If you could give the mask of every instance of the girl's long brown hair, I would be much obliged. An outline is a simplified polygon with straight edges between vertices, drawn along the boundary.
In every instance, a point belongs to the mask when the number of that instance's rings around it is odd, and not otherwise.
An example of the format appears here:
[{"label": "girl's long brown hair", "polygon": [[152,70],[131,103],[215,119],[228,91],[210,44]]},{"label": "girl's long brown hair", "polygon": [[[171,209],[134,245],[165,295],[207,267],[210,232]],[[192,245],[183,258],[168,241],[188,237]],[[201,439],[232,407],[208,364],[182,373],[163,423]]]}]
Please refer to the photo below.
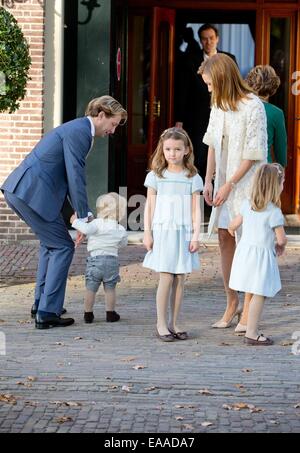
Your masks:
[{"label": "girl's long brown hair", "polygon": [[216,107],[224,111],[230,110],[234,111],[238,110],[238,102],[244,98],[248,98],[250,93],[254,92],[243,79],[235,62],[227,54],[217,53],[203,62],[198,71],[199,74],[206,74],[211,77],[212,83],[212,89],[211,104]]},{"label": "girl's long brown hair", "polygon": [[183,161],[183,166],[187,171],[187,177],[192,177],[198,173],[197,169],[194,165],[194,161],[193,146],[191,141],[187,133],[184,129],[180,128],[173,127],[165,130],[161,135],[157,146],[152,156],[151,156],[149,165],[150,169],[154,171],[159,177],[163,177],[163,171],[169,166],[165,158],[163,151],[163,144],[166,140],[171,139],[178,140],[182,140],[186,149],[188,149],[188,153],[184,156]]},{"label": "girl's long brown hair", "polygon": [[276,162],[272,164],[264,164],[259,167],[256,173],[253,181],[251,197],[251,208],[256,211],[262,211],[266,208],[268,203],[270,202],[279,207],[281,206],[280,196],[281,194],[281,184],[284,178],[284,170],[282,166]]}]

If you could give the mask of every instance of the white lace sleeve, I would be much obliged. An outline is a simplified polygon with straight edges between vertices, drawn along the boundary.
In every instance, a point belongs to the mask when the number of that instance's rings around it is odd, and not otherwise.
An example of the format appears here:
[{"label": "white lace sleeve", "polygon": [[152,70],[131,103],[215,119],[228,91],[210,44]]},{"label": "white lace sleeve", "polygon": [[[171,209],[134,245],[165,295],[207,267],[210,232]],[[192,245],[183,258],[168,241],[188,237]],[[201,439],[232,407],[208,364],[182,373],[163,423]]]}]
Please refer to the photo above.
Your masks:
[{"label": "white lace sleeve", "polygon": [[202,140],[204,144],[205,144],[211,147],[214,147],[214,132],[215,126],[214,128],[215,114],[215,109],[216,108],[212,107],[210,115],[208,127],[206,132]]},{"label": "white lace sleeve", "polygon": [[247,115],[246,137],[243,150],[242,157],[244,159],[261,161],[265,161],[267,157],[267,123],[265,110],[262,102],[257,99],[254,99]]}]

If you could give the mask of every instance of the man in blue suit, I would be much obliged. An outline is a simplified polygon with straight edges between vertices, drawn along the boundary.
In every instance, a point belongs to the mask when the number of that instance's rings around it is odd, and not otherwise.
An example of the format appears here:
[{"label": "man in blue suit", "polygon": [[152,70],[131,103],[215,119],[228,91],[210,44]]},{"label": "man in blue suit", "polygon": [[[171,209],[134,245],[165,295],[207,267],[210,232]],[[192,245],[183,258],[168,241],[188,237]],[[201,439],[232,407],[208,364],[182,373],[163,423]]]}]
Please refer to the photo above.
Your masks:
[{"label": "man in blue suit", "polygon": [[[92,215],[88,206],[85,176],[85,160],[92,146],[94,136],[104,137],[114,133],[117,126],[121,123],[126,123],[127,113],[118,101],[109,96],[102,96],[91,101],[87,108],[85,117],[76,119],[60,126],[45,135],[32,151],[8,177],[1,187],[8,205],[32,230],[40,240],[40,247],[35,294],[35,301],[31,311],[35,318],[35,326],[39,329],[46,329],[50,327],[63,327],[75,323],[73,318],[62,318],[65,291],[68,272],[74,253],[74,244],[69,234],[61,213],[64,201],[68,196],[78,217],[88,221]],[[82,242],[83,236],[78,233],[76,243]]]}]

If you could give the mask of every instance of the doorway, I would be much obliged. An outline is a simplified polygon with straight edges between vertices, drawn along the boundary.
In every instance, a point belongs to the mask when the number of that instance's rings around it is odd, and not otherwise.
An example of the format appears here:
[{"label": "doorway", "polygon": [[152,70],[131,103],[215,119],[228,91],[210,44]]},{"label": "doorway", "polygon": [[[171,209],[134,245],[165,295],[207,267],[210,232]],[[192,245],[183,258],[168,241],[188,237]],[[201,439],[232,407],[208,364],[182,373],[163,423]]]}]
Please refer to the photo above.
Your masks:
[{"label": "doorway", "polygon": [[[277,70],[281,80],[281,87],[276,96],[269,101],[284,110],[288,137],[287,164],[285,190],[282,197],[282,208],[284,213],[300,213],[300,141],[300,107],[299,96],[292,96],[295,73],[300,61],[299,45],[300,41],[299,27],[300,23],[299,7],[295,5],[287,9],[282,9],[282,1],[275,6],[266,4],[263,9],[254,4],[251,9],[246,8],[236,11],[236,3],[227,2],[221,12],[214,1],[209,6],[210,10],[201,8],[201,0],[193,3],[193,9],[186,9],[185,2],[176,2],[177,9],[151,7],[151,0],[145,8],[137,8],[137,0],[129,0],[128,16],[129,20],[128,45],[128,91],[129,129],[127,145],[128,152],[127,167],[127,179],[130,193],[146,194],[143,185],[149,157],[153,151],[162,130],[176,123],[178,93],[182,86],[178,83],[180,52],[185,51],[181,33],[187,26],[192,27],[196,41],[198,26],[206,22],[219,25],[221,37],[220,49],[235,54],[242,74],[245,75],[251,66],[258,64],[277,64]],[[165,52],[168,56],[161,66],[161,49],[157,44],[162,44]],[[160,91],[164,86],[168,101],[161,102]],[[156,73],[153,69],[156,63],[158,69]],[[162,43],[162,35],[168,41]],[[171,2],[165,1],[164,4],[171,6]],[[243,33],[248,36],[245,42]],[[240,35],[235,35],[238,28]],[[166,34],[161,35],[163,28]]]},{"label": "doorway", "polygon": [[[184,92],[183,87],[185,82],[180,76],[183,57],[186,51],[186,44],[183,39],[184,31],[187,27],[192,29],[197,43],[197,29],[204,23],[218,24],[221,33],[220,50],[232,53],[238,53],[237,60],[241,70],[245,73],[254,65],[255,51],[255,12],[223,11],[181,10],[153,7],[155,8],[129,8],[128,37],[128,110],[129,114],[128,129],[128,152],[127,167],[128,197],[138,194],[145,195],[146,191],[143,185],[148,166],[149,158],[154,151],[160,135],[164,129],[174,126],[176,121],[180,119],[178,115],[180,94]],[[189,123],[189,118],[196,117],[197,107],[190,99],[190,105],[185,105],[185,110],[190,112],[183,126],[191,136],[193,142],[192,128]],[[207,118],[209,115],[209,95],[205,86],[206,98]],[[193,150],[197,152],[196,137]]]}]

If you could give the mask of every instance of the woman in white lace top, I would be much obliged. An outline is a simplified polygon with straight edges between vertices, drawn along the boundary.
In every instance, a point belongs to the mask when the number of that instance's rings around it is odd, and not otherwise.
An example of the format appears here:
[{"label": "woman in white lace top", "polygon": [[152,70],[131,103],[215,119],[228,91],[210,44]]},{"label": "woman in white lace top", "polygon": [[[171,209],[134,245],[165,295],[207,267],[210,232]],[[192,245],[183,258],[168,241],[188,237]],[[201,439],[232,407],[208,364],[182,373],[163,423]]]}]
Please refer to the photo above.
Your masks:
[{"label": "woman in white lace top", "polygon": [[[230,289],[228,284],[235,247],[235,239],[231,237],[228,231],[229,222],[238,214],[242,201],[250,195],[250,189],[252,180],[257,167],[267,161],[267,129],[266,116],[263,104],[243,80],[237,66],[230,57],[224,54],[216,54],[203,62],[198,70],[212,95],[211,103],[212,107],[208,128],[202,141],[209,146],[207,168],[203,194],[206,202],[213,207],[208,230],[210,235],[216,228],[218,232],[223,278],[227,299],[227,306],[223,317],[212,327],[223,328],[229,327],[234,317],[242,313],[238,306],[238,295],[236,291]],[[212,182],[214,177],[214,186]]]}]

